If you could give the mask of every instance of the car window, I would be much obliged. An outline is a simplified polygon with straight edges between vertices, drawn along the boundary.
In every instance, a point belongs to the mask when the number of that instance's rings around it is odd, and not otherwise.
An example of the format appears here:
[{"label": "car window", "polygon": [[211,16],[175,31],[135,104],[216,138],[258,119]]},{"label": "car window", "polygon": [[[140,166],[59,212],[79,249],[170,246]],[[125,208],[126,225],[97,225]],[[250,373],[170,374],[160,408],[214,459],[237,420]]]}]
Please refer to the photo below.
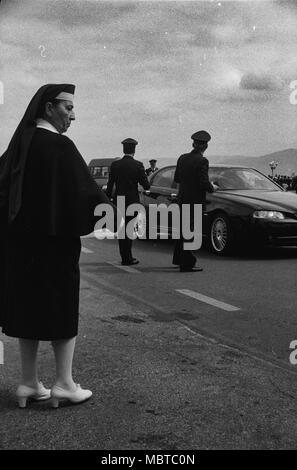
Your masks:
[{"label": "car window", "polygon": [[175,168],[168,168],[158,172],[152,179],[151,182],[152,185],[160,187],[175,188],[177,184],[173,182],[174,178]]},{"label": "car window", "polygon": [[209,180],[215,183],[219,186],[220,190],[261,190],[280,191],[280,188],[266,176],[257,170],[245,168],[210,168],[209,173]]}]

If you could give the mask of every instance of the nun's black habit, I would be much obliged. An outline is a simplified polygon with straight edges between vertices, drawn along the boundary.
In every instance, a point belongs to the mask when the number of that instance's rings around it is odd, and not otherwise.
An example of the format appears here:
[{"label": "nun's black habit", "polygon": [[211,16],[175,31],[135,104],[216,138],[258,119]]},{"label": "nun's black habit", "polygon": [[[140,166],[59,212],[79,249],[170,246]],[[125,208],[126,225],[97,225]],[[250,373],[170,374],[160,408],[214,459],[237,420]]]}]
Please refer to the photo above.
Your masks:
[{"label": "nun's black habit", "polygon": [[71,338],[77,335],[79,310],[79,259],[81,247],[80,237],[93,231],[95,222],[94,211],[97,204],[109,201],[90,175],[86,164],[73,142],[65,136],[40,128],[36,128],[35,120],[40,114],[46,102],[53,100],[60,92],[74,90],[74,86],[65,85],[46,85],[40,88],[31,101],[20,124],[16,130],[7,150],[0,159],[0,323],[6,335],[15,337],[40,340],[51,340]]}]

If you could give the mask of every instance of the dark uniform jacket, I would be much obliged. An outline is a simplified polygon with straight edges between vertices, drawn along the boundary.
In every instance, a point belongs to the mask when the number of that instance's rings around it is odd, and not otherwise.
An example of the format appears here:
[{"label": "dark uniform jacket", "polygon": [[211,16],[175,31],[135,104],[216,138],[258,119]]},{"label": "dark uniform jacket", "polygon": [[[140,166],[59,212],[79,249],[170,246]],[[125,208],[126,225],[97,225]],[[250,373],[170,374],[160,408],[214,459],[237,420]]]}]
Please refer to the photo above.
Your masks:
[{"label": "dark uniform jacket", "polygon": [[199,152],[198,153],[195,149],[191,152],[180,156],[177,163],[174,179],[174,181],[180,185],[179,188],[178,201],[183,204],[190,203],[202,204],[205,203],[206,196],[206,192],[213,192],[213,187],[209,181],[208,172],[209,164],[207,159]]},{"label": "dark uniform jacket", "polygon": [[291,185],[292,189],[296,191],[297,194],[297,176],[295,176],[292,178],[292,182]]},{"label": "dark uniform jacket", "polygon": [[115,198],[118,196],[125,196],[125,201],[126,205],[139,202],[138,183],[145,189],[149,189],[150,185],[146,176],[143,164],[132,157],[128,155],[124,155],[122,159],[114,161],[111,166],[106,193],[110,199],[112,196],[113,187],[115,184]]}]

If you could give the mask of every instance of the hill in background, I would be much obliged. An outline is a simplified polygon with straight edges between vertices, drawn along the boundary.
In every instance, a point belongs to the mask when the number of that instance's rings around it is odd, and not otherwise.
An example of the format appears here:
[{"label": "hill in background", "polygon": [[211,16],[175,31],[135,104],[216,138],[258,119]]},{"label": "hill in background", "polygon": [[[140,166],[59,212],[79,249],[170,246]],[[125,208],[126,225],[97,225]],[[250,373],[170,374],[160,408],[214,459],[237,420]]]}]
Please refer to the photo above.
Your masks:
[{"label": "hill in background", "polygon": [[[272,161],[278,162],[278,165],[274,173],[278,174],[291,176],[294,171],[297,175],[297,149],[287,149],[257,157],[244,156],[240,155],[236,156],[216,156],[206,155],[210,163],[215,163],[236,164],[255,168],[261,171],[265,174],[271,174],[271,170],[268,164]],[[169,165],[175,165],[178,158],[160,158],[156,157],[158,169],[159,168]],[[144,159],[143,161],[145,168],[149,167],[149,161]]]},{"label": "hill in background", "polygon": [[251,166],[261,171],[266,174],[271,174],[271,170],[269,164],[271,161],[278,162],[278,165],[274,172],[276,174],[286,175],[290,176],[294,171],[297,175],[297,149],[288,149],[276,152],[266,155],[258,157],[230,157],[226,159],[226,163],[233,164],[238,164],[242,165]]}]

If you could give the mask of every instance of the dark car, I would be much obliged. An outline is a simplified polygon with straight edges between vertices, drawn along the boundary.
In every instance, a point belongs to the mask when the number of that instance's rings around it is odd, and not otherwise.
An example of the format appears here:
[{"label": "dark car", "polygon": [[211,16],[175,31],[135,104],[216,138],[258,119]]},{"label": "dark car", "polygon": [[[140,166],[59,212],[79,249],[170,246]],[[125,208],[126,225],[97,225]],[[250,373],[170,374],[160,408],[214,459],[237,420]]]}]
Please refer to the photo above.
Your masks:
[{"label": "dark car", "polygon": [[107,182],[108,182],[110,167],[113,161],[120,159],[118,158],[100,158],[98,159],[93,159],[89,162],[88,167],[91,174],[100,188],[106,189]]},{"label": "dark car", "polygon": [[[256,169],[238,166],[216,165],[211,165],[209,169],[209,179],[220,187],[216,193],[207,193],[206,209],[203,215],[202,231],[203,238],[207,245],[215,252],[219,254],[226,253],[236,246],[244,247],[253,244],[271,244],[283,246],[297,246],[297,195],[286,191],[277,184]],[[174,180],[175,166],[167,166],[154,173],[150,179],[151,186],[149,191],[140,191],[140,201],[147,209],[149,204],[159,204],[164,203],[168,205],[177,201],[177,186]],[[145,220],[146,226],[141,226],[142,220],[138,224],[139,238],[146,238],[148,233],[148,216]],[[164,232],[171,233],[171,227],[159,226],[155,228],[159,234]]]}]

